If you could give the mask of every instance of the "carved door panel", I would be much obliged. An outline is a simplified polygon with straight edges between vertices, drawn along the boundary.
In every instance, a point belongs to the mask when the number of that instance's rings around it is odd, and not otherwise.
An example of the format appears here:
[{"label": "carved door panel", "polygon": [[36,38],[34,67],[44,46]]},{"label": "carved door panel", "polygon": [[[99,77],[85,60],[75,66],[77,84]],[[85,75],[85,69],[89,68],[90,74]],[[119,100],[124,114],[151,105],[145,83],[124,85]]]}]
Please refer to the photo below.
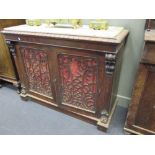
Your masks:
[{"label": "carved door panel", "polygon": [[84,51],[74,49],[56,48],[55,47],[56,55],[59,81],[57,82],[59,83],[60,103],[61,106],[66,107],[73,110],[78,111],[85,113],[90,113],[94,115],[97,111],[97,107],[98,87],[99,70],[98,65],[99,61],[98,56],[97,54],[91,54]]},{"label": "carved door panel", "polygon": [[[24,88],[25,88],[25,92],[23,93],[26,93],[40,97],[45,96],[43,97],[48,98],[52,100],[53,101],[55,101],[55,93],[52,78],[53,78],[52,66],[52,54],[53,54],[50,50],[50,48],[45,48],[41,46],[31,45],[28,46],[24,45],[18,45],[16,46],[17,50],[17,56],[21,58],[17,59],[19,60],[18,65],[19,63],[18,69],[21,72],[20,77],[23,89]],[[23,61],[24,63],[21,62]]]},{"label": "carved door panel", "polygon": [[155,132],[155,66],[153,65],[141,65],[141,75],[143,72],[143,81],[141,79],[140,83],[142,84],[143,83],[143,85],[141,85],[141,90],[142,92],[137,111],[135,119],[135,125],[145,129],[150,130]]}]

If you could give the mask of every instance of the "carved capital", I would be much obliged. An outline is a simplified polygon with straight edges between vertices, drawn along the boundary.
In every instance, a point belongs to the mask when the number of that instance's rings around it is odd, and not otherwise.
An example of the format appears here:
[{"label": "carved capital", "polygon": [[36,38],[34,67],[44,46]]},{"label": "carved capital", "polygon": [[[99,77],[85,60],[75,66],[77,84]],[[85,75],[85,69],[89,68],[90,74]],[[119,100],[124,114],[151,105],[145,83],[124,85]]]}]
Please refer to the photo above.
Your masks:
[{"label": "carved capital", "polygon": [[16,56],[16,52],[14,43],[12,41],[8,41],[8,39],[6,42],[8,46],[10,52],[12,56]]},{"label": "carved capital", "polygon": [[116,59],[116,55],[115,54],[107,53],[105,55],[105,70],[106,74],[111,75],[112,75],[115,69]]}]

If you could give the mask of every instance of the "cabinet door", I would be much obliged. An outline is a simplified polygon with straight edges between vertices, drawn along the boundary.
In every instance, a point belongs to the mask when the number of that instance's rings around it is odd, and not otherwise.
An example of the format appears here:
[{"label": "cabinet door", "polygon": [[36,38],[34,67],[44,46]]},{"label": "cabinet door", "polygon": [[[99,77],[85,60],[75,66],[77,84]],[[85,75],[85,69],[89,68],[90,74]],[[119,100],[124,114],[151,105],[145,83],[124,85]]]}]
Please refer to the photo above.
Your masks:
[{"label": "cabinet door", "polygon": [[97,112],[97,104],[99,77],[99,59],[97,54],[91,54],[85,51],[78,50],[74,49],[56,48],[54,50],[56,53],[57,64],[59,81],[58,82],[60,96],[59,94],[60,101],[60,105],[66,108],[73,110],[73,111],[94,114]]},{"label": "cabinet door", "polygon": [[32,45],[34,44],[29,45],[23,44],[18,44],[20,45],[16,45],[17,50],[18,64],[18,69],[22,85],[24,85],[21,87],[25,87],[26,91],[26,94],[32,95],[45,99],[49,98],[50,100],[51,98],[53,102],[55,99],[55,94],[52,81],[53,76],[52,67],[52,54],[53,54],[48,47],[49,46],[43,47],[45,46]]}]

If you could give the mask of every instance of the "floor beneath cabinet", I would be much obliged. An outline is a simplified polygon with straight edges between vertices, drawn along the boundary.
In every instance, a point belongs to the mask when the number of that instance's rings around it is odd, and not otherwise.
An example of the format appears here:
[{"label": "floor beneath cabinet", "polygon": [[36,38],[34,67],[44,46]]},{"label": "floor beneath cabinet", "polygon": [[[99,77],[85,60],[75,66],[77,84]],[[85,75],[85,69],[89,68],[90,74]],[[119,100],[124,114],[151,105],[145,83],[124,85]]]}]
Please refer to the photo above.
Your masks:
[{"label": "floor beneath cabinet", "polygon": [[105,135],[103,134],[112,135],[121,135],[125,134],[123,130],[127,112],[127,109],[118,105],[116,109],[111,123],[109,128],[106,133],[99,130],[98,130],[96,126],[85,122],[64,114],[48,108],[46,107],[31,101],[27,101],[27,102],[21,100],[19,96],[16,92],[16,90],[9,85],[7,85],[0,89],[0,135]]}]

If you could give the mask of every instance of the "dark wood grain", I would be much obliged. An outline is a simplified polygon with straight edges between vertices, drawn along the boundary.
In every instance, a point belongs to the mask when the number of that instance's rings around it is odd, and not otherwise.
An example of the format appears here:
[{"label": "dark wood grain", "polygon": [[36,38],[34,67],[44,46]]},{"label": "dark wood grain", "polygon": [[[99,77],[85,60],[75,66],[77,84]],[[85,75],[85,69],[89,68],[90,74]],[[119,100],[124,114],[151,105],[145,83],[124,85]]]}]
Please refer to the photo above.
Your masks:
[{"label": "dark wood grain", "polygon": [[[19,81],[18,74],[16,68],[15,63],[13,59],[13,55],[11,54],[10,53],[5,41],[4,37],[1,33],[0,35],[0,71],[1,69],[0,74],[0,78],[1,80],[13,83],[14,85],[18,87],[19,86],[18,79]],[[24,24],[25,22],[25,20],[21,19],[0,19],[0,30],[4,29],[3,28],[17,25]]]},{"label": "dark wood grain", "polygon": [[155,29],[155,19],[146,19],[145,29],[148,31],[152,29]]},{"label": "dark wood grain", "polygon": [[155,86],[155,65],[152,69],[152,66],[147,66],[148,73],[147,74],[147,79],[145,83],[144,88],[145,91],[143,91],[142,95],[138,109],[135,122],[137,123],[135,124],[141,127],[146,128],[150,130],[155,131],[155,100],[155,90],[154,92]]},{"label": "dark wood grain", "polygon": [[155,43],[150,41],[146,41],[145,44],[144,52],[141,62],[151,64],[155,64],[155,55],[154,57],[155,53],[155,49],[154,51],[155,47]]},{"label": "dark wood grain", "polygon": [[2,29],[7,27],[14,26],[18,25],[25,24],[25,19],[0,19],[0,29]]}]

